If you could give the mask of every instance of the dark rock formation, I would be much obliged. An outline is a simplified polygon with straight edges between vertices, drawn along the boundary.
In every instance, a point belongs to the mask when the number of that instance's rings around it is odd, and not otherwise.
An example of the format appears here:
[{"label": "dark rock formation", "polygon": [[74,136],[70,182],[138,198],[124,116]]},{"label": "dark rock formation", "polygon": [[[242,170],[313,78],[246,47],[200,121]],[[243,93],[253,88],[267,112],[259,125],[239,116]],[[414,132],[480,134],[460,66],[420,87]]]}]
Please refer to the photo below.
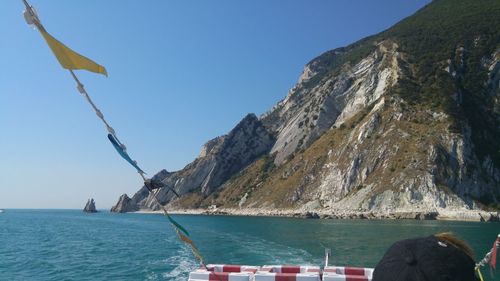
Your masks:
[{"label": "dark rock formation", "polygon": [[311,219],[319,219],[320,217],[317,213],[313,212],[308,212],[310,211],[306,212],[304,215],[304,218]]},{"label": "dark rock formation", "polygon": [[83,210],[85,212],[89,213],[93,213],[97,212],[95,205],[95,202],[93,198],[92,198],[88,200]]}]

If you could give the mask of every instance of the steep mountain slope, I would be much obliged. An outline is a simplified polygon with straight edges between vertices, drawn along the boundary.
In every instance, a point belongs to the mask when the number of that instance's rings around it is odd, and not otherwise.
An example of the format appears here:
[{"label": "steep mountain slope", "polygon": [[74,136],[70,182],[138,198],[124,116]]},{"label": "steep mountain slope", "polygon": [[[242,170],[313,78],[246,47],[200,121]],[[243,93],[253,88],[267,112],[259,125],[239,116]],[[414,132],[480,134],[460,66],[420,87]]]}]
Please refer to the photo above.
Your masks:
[{"label": "steep mountain slope", "polygon": [[[415,210],[466,209],[498,208],[500,200],[500,0],[436,0],[412,16],[381,33],[348,46],[327,52],[307,64],[299,80],[284,100],[258,119],[250,114],[227,135],[208,142],[197,159],[182,170],[174,173],[162,172],[157,176],[182,195],[178,200],[164,190],[159,193],[163,203],[182,208],[206,207],[212,205],[235,208],[276,208],[371,211],[385,212]],[[156,209],[144,187],[118,211],[147,208]]]},{"label": "steep mountain slope", "polygon": [[[238,172],[269,151],[274,141],[273,135],[269,133],[259,120],[254,114],[249,114],[228,134],[214,139],[207,142],[197,158],[183,169],[179,171],[171,173],[164,170],[156,174],[154,178],[162,181],[168,188],[163,189],[158,191],[158,197],[162,204],[174,199],[175,195],[169,191],[170,188],[175,190],[181,196],[195,191],[207,196],[233,175]],[[142,187],[131,199],[124,195],[121,196],[117,205],[112,208],[112,211],[119,212],[131,211],[146,208],[155,210],[159,208],[149,193],[146,187]]]}]

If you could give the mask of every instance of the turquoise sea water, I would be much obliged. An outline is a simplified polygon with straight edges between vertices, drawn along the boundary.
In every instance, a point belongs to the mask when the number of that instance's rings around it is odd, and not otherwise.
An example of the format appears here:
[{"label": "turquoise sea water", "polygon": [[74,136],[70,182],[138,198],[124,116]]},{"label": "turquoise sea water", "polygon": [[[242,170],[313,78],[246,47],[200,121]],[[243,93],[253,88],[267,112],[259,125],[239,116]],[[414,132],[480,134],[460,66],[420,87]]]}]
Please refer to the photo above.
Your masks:
[{"label": "turquoise sea water", "polygon": [[[78,210],[7,210],[0,214],[0,280],[187,280],[189,271],[196,268],[197,264],[188,248],[179,241],[165,218],[161,215],[135,214],[113,214],[108,212],[85,214]],[[175,218],[187,228],[207,262],[257,265],[272,264],[309,264],[322,265],[325,246],[333,249],[330,264],[373,267],[392,243],[400,239],[431,234],[442,231],[452,231],[469,242],[478,256],[482,257],[500,231],[500,224],[434,221],[423,221],[314,220],[283,218],[208,216],[179,215]],[[484,275],[490,275],[484,270]]]}]

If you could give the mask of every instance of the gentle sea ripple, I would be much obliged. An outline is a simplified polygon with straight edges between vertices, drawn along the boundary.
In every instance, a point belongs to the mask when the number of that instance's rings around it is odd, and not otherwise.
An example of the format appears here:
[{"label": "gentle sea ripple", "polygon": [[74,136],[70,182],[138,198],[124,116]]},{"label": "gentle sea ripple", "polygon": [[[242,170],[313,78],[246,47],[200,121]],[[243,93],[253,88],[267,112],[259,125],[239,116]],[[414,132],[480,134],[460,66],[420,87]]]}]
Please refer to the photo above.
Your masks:
[{"label": "gentle sea ripple", "polygon": [[[6,210],[0,217],[0,280],[187,280],[189,271],[197,268],[197,264],[188,248],[179,241],[165,218],[161,215],[133,214],[114,214],[107,212],[87,214],[77,210]],[[442,231],[452,231],[468,241],[476,252],[478,258],[483,256],[500,230],[500,224],[431,221],[308,220],[285,218],[204,216],[187,216],[175,216],[179,222],[187,228],[208,263],[261,264],[313,264],[320,265],[323,261],[324,247],[332,248],[331,264],[373,267],[392,243],[400,239],[436,233]],[[490,275],[486,269],[483,275]]]}]

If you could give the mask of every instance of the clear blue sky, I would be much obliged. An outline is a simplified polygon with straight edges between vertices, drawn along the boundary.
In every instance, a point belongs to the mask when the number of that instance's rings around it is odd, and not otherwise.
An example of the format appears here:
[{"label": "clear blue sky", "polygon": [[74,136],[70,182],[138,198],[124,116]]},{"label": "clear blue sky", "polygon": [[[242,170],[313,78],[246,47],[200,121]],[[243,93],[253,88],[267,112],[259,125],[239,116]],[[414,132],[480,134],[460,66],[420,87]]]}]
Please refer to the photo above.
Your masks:
[{"label": "clear blue sky", "polygon": [[[268,0],[246,1],[224,0],[128,1],[106,0],[32,0],[44,25],[51,34],[78,52],[104,65],[110,78],[82,71],[77,72],[90,94],[128,148],[129,153],[151,175],[163,168],[172,171],[180,169],[193,160],[207,140],[226,133],[248,113],[262,114],[283,98],[296,81],[306,63],[323,52],[346,45],[364,37],[382,31],[427,4],[430,0],[335,0]],[[0,208],[82,208],[88,198],[94,197],[98,208],[110,208],[122,193],[134,194],[142,184],[131,166],[121,159],[107,140],[105,129],[77,91],[69,73],[60,67],[38,32],[29,28],[22,17],[22,0],[4,0],[0,5],[0,126]]]}]

